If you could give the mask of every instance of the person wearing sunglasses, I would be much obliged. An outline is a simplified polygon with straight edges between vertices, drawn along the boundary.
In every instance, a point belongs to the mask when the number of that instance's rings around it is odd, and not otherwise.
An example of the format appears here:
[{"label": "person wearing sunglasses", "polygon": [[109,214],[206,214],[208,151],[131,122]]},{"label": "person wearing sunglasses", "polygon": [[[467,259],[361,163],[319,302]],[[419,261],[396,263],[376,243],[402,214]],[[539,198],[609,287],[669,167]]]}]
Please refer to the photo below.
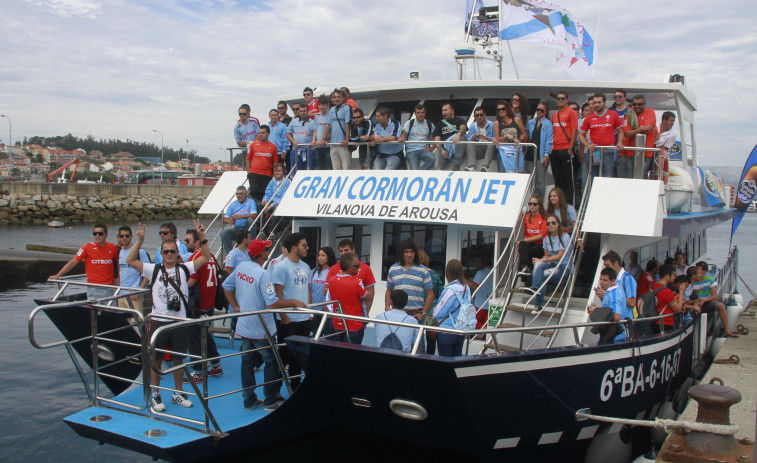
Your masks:
[{"label": "person wearing sunglasses", "polygon": [[548,215],[546,221],[548,232],[543,241],[542,246],[545,252],[541,258],[533,257],[534,270],[531,287],[524,290],[528,293],[536,295],[533,301],[535,308],[531,314],[538,314],[543,308],[544,296],[546,292],[546,283],[551,282],[557,284],[562,276],[569,267],[571,257],[570,236],[562,230],[558,217],[554,215]]},{"label": "person wearing sunglasses", "polygon": [[[140,223],[136,234],[137,240],[127,256],[127,263],[143,276],[152,282],[151,292],[153,301],[152,318],[149,329],[150,338],[158,328],[175,323],[175,318],[161,318],[161,315],[175,317],[187,318],[187,301],[189,293],[188,283],[190,275],[193,274],[207,262],[211,256],[204,228],[197,219],[194,224],[199,240],[201,255],[192,261],[184,263],[179,262],[179,245],[174,239],[165,239],[158,250],[162,257],[162,264],[143,263],[138,257],[141,246],[144,242],[146,231],[145,224]],[[187,326],[165,330],[154,340],[156,349],[169,351],[174,366],[182,363],[188,347]],[[172,402],[185,408],[192,407],[192,402],[182,390],[182,369],[173,372],[175,389],[179,392],[173,392]],[[166,410],[166,406],[162,401],[159,390],[155,388],[152,393],[151,408],[153,412],[160,413]],[[155,350],[154,367],[160,370],[165,352]],[[151,372],[152,385],[156,386],[160,384],[161,376],[154,371]],[[167,229],[169,224],[165,224],[160,231]],[[175,225],[173,226],[174,235],[175,239]]]},{"label": "person wearing sunglasses", "polygon": [[[158,232],[161,240],[161,244],[167,241],[172,241],[176,243],[180,255],[185,261],[191,254],[186,247],[185,243],[181,242],[177,239],[177,228],[172,222],[168,222],[161,225],[159,232]],[[161,247],[159,246],[156,251],[155,258],[155,263],[159,264],[163,262],[163,256],[161,252]]]},{"label": "person wearing sunglasses", "polygon": [[315,119],[315,115],[319,113],[319,104],[318,99],[315,98],[313,89],[307,86],[303,91],[303,97],[305,101],[305,104],[308,110],[308,113],[311,119]]},{"label": "person wearing sunglasses", "polygon": [[[85,261],[85,272],[87,279],[87,283],[102,285],[111,285],[118,284],[118,260],[119,250],[115,244],[107,242],[108,230],[106,225],[98,223],[93,226],[93,242],[84,244],[72,259],[68,262],[55,274],[50,276],[49,280],[56,280],[70,272],[79,262]],[[98,299],[114,295],[114,290],[109,288],[94,286],[87,286],[87,299]]]},{"label": "person wearing sunglasses", "polygon": [[234,130],[234,134],[237,146],[246,148],[256,139],[260,129],[260,123],[258,119],[250,115],[250,107],[247,103],[240,106],[238,111],[239,119],[236,124]]},{"label": "person wearing sunglasses", "polygon": [[596,93],[593,97],[593,102],[594,112],[588,115],[584,120],[580,128],[579,134],[580,142],[587,147],[590,152],[594,152],[598,146],[611,146],[615,145],[615,149],[606,149],[601,153],[602,165],[602,176],[607,177],[613,177],[615,168],[617,161],[617,151],[623,148],[622,142],[615,142],[618,138],[617,133],[622,133],[623,122],[615,111],[609,111],[606,107],[606,98],[604,94]]},{"label": "person wearing sunglasses", "polygon": [[568,107],[569,99],[568,94],[564,91],[559,91],[556,96],[558,109],[552,116],[553,132],[553,147],[550,156],[550,163],[556,187],[561,188],[569,199],[572,204],[573,201],[573,185],[572,162],[571,158],[576,140],[578,125],[578,114],[573,110]]},{"label": "person wearing sunglasses", "polygon": [[523,228],[524,232],[523,237],[518,243],[519,266],[521,278],[530,276],[534,258],[538,258],[544,256],[544,251],[542,245],[542,240],[547,234],[546,214],[543,209],[539,196],[534,194],[529,198],[528,205],[528,213],[524,216],[523,223]]},{"label": "person wearing sunglasses", "polygon": [[[125,225],[119,228],[118,233],[118,245],[120,249],[119,258],[119,269],[120,285],[123,287],[138,288],[145,288],[150,281],[142,276],[125,261],[132,247],[132,230],[129,226]],[[142,312],[143,310],[143,299],[141,294],[139,295],[130,296],[133,308]],[[150,257],[144,249],[140,249],[138,257],[140,261],[150,263]],[[128,298],[120,298],[118,301],[118,307],[130,308]]]},{"label": "person wearing sunglasses", "polygon": [[495,146],[490,142],[495,138],[494,126],[494,122],[487,119],[485,109],[480,106],[474,109],[474,120],[468,128],[468,141],[475,141],[482,143],[479,145],[469,145],[467,148],[467,164],[466,171],[476,171],[476,163],[478,159],[483,159],[479,170],[485,172],[489,171]]},{"label": "person wearing sunglasses", "polygon": [[[643,146],[650,148],[655,147],[655,143],[658,133],[655,113],[653,109],[646,107],[645,97],[639,94],[632,97],[633,105],[633,113],[629,112],[624,120],[623,131],[623,145],[628,146],[635,146],[635,138],[637,134],[643,134],[645,140]],[[624,178],[634,178],[634,151],[630,150],[624,150],[619,153],[618,168],[618,176]],[[644,159],[643,170],[641,178],[646,179],[648,176],[654,154],[651,150],[644,153]]]},{"label": "person wearing sunglasses", "polygon": [[527,148],[524,154],[524,160],[525,172],[529,173],[533,171],[534,175],[535,195],[539,198],[544,197],[546,169],[549,163],[549,157],[552,151],[553,143],[553,127],[550,122],[548,104],[546,101],[540,101],[537,106],[535,117],[527,122],[526,126],[529,136],[529,142],[537,145],[537,149]]},{"label": "person wearing sunglasses", "polygon": [[610,109],[618,113],[618,114],[622,119],[625,115],[630,108],[627,101],[627,92],[623,89],[618,89],[613,92],[613,103]]},{"label": "person wearing sunglasses", "polygon": [[[282,100],[277,103],[277,110],[279,114],[279,121],[288,126],[291,121],[292,121],[292,117],[288,115],[287,110],[287,103]],[[295,110],[294,114],[296,115],[298,114]]]}]

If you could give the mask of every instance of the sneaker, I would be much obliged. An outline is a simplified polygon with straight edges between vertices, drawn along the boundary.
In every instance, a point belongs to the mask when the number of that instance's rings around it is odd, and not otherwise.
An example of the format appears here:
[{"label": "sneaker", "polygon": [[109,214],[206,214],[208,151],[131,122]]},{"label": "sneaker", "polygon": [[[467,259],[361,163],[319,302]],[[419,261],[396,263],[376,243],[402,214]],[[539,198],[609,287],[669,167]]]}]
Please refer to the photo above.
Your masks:
[{"label": "sneaker", "polygon": [[250,403],[249,405],[245,403],[245,409],[248,410],[253,410],[263,405],[264,404],[263,400],[259,399],[254,400],[256,401]]},{"label": "sneaker", "polygon": [[531,276],[531,274],[530,270],[528,266],[523,266],[519,272],[518,275],[523,276]]},{"label": "sneaker", "polygon": [[488,172],[488,168],[484,166],[483,165],[480,169],[481,172]]},{"label": "sneaker", "polygon": [[166,410],[166,406],[162,402],[162,400],[160,394],[152,394],[151,404],[151,408],[154,413],[160,413],[165,411]]},{"label": "sneaker", "polygon": [[537,293],[537,291],[535,288],[529,287],[524,287],[523,290],[525,293],[533,295]]},{"label": "sneaker", "polygon": [[220,364],[215,366],[211,366],[208,370],[208,376],[219,376],[223,375],[223,371],[221,366]]},{"label": "sneaker", "polygon": [[463,170],[471,172],[475,171],[475,167],[474,166],[471,166],[467,167]]},{"label": "sneaker", "polygon": [[284,402],[283,399],[282,401],[278,401],[264,407],[264,411],[270,412],[274,411],[280,407]]},{"label": "sneaker", "polygon": [[201,371],[193,371],[190,377],[184,377],[183,380],[184,383],[188,383],[191,381],[190,380],[195,383],[201,383],[202,381],[202,375]]},{"label": "sneaker", "polygon": [[185,408],[189,408],[193,406],[193,404],[185,393],[178,393],[174,392],[172,398],[172,402],[181,406]]},{"label": "sneaker", "polygon": [[543,309],[544,308],[540,306],[536,306],[531,312],[532,315],[538,315]]}]

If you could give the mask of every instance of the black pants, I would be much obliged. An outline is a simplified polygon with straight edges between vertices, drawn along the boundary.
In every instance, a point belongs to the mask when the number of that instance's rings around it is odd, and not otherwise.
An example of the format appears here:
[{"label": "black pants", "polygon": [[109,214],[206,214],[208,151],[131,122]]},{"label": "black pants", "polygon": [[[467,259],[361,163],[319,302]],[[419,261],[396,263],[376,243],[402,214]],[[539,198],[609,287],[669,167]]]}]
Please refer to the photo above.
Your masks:
[{"label": "black pants", "polygon": [[541,243],[536,243],[521,241],[518,246],[519,260],[519,269],[527,265],[529,269],[533,267],[532,258],[536,257],[539,258],[544,257],[544,251]]},{"label": "black pants", "polygon": [[[186,327],[188,328],[187,333],[188,351],[190,355],[194,355],[201,356],[201,326],[198,324]],[[207,342],[206,347],[206,354],[205,358],[212,357],[218,357],[219,355],[215,341],[211,333],[208,330],[206,337]],[[212,314],[212,309],[204,311],[202,310],[196,309],[192,312],[194,313],[193,318],[200,318],[202,314]],[[192,365],[193,371],[201,371],[201,364],[200,363]],[[210,363],[214,366],[220,365],[220,360],[216,360]],[[197,360],[193,358],[192,360]]]},{"label": "black pants", "polygon": [[[304,320],[306,321],[292,322],[286,324],[280,323],[278,330],[278,342],[282,343],[287,336],[298,335],[306,337],[310,336],[312,325],[312,320]],[[306,366],[306,360],[299,355],[293,354],[287,345],[280,347],[279,351],[284,365],[289,365],[289,377],[300,375],[304,366]],[[299,387],[302,378],[292,378],[290,381],[293,388]]]},{"label": "black pants", "polygon": [[259,202],[263,200],[267,186],[271,179],[271,176],[267,176],[259,174],[252,173],[248,173],[249,189],[249,196]]},{"label": "black pants", "polygon": [[566,149],[562,150],[553,150],[549,157],[556,188],[560,188],[565,194],[566,199],[568,203],[573,203],[573,192],[574,194],[572,167],[572,161],[569,150]]}]

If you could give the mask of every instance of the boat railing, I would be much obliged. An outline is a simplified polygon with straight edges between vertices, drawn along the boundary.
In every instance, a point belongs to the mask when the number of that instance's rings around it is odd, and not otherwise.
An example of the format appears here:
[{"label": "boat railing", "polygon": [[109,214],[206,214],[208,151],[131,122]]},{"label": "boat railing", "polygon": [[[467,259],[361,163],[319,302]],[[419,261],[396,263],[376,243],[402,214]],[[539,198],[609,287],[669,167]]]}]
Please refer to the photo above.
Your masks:
[{"label": "boat railing", "polygon": [[732,302],[737,289],[738,278],[737,274],[738,266],[738,260],[739,254],[738,249],[735,245],[730,251],[728,256],[722,267],[716,273],[716,280],[718,284],[719,291],[718,294],[719,298],[725,298],[727,302]]},{"label": "boat railing", "polygon": [[652,180],[662,180],[666,185],[669,173],[664,169],[669,159],[667,154],[662,152],[662,148],[654,148],[631,146],[624,147],[623,150],[618,150],[616,145],[602,146],[596,145],[595,148],[601,151],[598,177],[603,175],[604,158],[605,152],[634,151],[633,174],[633,179],[644,179],[644,161],[646,152],[653,152],[652,158],[653,162],[649,170]]}]

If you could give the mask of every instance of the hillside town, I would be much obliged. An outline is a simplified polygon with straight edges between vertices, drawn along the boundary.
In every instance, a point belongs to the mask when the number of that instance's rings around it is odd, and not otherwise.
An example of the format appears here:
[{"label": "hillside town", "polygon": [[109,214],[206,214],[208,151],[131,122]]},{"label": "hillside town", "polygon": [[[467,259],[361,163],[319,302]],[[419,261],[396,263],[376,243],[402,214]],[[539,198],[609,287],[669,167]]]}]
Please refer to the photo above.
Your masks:
[{"label": "hillside town", "polygon": [[162,183],[159,174],[155,179],[133,174],[138,171],[153,170],[173,173],[169,179],[163,178],[163,183],[180,184],[177,177],[206,178],[212,182],[225,171],[243,169],[238,166],[232,167],[229,162],[218,161],[206,164],[202,163],[195,164],[191,158],[183,158],[177,161],[167,160],[162,164],[160,157],[137,157],[127,151],[119,151],[108,155],[99,150],[92,150],[88,152],[81,148],[67,150],[52,146],[41,146],[37,144],[15,145],[0,144],[0,181],[53,182],[67,182],[71,180],[71,173],[76,169],[78,181],[98,181],[112,183]]}]

